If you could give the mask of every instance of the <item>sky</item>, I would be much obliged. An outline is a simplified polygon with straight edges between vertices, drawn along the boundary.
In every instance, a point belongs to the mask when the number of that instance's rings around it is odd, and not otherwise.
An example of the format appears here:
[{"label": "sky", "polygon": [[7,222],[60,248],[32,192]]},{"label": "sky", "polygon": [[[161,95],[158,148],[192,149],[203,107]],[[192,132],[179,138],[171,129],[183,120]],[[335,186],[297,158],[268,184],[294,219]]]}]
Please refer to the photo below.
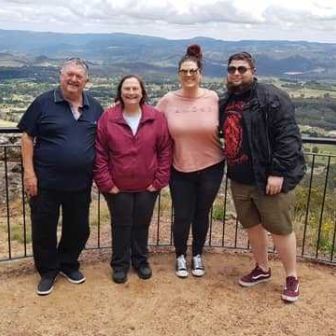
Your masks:
[{"label": "sky", "polygon": [[75,33],[109,33],[118,32],[157,36],[172,39],[181,39],[202,36],[231,41],[244,40],[300,40],[336,43],[336,0],[188,0],[48,0],[0,0],[0,29],[43,31]]}]

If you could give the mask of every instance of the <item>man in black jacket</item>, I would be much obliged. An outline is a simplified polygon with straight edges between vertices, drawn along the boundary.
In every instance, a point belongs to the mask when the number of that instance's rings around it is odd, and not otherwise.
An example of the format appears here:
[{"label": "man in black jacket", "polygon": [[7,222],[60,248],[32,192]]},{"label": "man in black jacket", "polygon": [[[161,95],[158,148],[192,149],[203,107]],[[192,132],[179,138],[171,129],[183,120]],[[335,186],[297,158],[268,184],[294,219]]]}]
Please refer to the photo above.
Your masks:
[{"label": "man in black jacket", "polygon": [[238,218],[247,231],[256,265],[252,271],[239,279],[239,285],[246,287],[250,287],[262,282],[267,281],[271,278],[271,271],[268,262],[268,246],[267,231],[271,233],[286,274],[286,280],[282,295],[283,301],[294,302],[299,298],[299,284],[296,267],[296,239],[291,220],[291,212],[294,201],[293,190],[302,178],[305,171],[305,166],[299,129],[295,120],[294,107],[288,95],[279,89],[271,85],[260,84],[255,77],[255,62],[252,56],[246,52],[241,52],[233,55],[229,58],[228,65],[227,85],[228,91],[226,95],[220,102],[220,119],[225,142],[225,154],[228,166],[228,176],[231,181],[231,188]]}]

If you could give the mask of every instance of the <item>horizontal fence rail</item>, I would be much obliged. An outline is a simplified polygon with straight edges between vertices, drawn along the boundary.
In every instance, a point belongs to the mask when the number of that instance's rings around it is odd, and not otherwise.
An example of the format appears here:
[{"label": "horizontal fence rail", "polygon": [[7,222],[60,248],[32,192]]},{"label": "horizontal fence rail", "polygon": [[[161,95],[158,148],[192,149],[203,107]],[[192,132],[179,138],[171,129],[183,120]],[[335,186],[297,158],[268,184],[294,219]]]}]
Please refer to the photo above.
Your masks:
[{"label": "horizontal fence rail", "polygon": [[[312,138],[303,138],[307,163],[307,172],[304,178],[296,190],[296,202],[293,208],[293,219],[298,242],[297,255],[306,259],[336,265],[335,245],[336,241],[336,154],[336,139]],[[23,176],[20,141],[20,131],[16,128],[0,128],[0,262],[32,256],[30,212],[23,186]],[[237,218],[230,191],[230,182],[225,175],[221,187],[210,214],[210,227],[206,245],[210,247],[219,247],[227,249],[248,250],[249,244],[246,233],[243,229]],[[157,248],[171,248],[173,243],[171,227],[174,214],[168,187],[160,192],[150,228],[149,239],[150,246]],[[111,238],[110,219],[107,207],[97,188],[93,185],[90,218],[90,224],[91,234],[86,249],[99,249],[111,247]],[[270,241],[269,250],[274,252],[274,247]]]}]

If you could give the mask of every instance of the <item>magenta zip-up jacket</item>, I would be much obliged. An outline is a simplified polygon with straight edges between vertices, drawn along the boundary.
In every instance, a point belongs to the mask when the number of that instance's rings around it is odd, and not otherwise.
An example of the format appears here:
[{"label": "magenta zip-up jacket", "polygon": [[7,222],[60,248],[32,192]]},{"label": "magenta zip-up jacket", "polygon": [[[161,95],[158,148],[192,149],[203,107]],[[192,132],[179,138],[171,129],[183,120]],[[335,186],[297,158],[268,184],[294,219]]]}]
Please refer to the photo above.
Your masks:
[{"label": "magenta zip-up jacket", "polygon": [[121,105],[119,104],[114,107],[106,110],[98,122],[96,142],[96,157],[94,171],[94,180],[101,192],[109,192],[115,185],[120,191],[129,192],[145,191],[150,184],[158,191],[169,183],[170,171],[172,160],[172,141],[168,131],[167,123],[163,113],[151,106],[145,104],[141,107],[142,113],[138,129],[135,136],[123,117],[122,112]]}]

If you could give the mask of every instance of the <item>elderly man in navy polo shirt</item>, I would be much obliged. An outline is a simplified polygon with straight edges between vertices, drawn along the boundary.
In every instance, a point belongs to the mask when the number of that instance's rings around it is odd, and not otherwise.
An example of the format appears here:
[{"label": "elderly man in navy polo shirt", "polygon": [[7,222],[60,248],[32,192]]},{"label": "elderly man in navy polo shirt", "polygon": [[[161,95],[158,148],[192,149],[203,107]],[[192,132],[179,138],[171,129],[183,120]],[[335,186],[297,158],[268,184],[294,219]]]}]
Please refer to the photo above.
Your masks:
[{"label": "elderly man in navy polo shirt", "polygon": [[[85,282],[85,277],[79,270],[78,258],[89,236],[89,226],[88,222],[93,163],[95,155],[95,139],[97,122],[103,110],[100,104],[93,98],[83,91],[88,79],[88,66],[83,60],[76,58],[66,60],[60,71],[60,86],[41,95],[34,100],[23,116],[18,126],[23,133],[22,138],[22,151],[24,171],[24,183],[26,191],[30,197],[33,249],[35,265],[41,276],[37,289],[38,295],[46,295],[51,293],[56,278],[59,273],[64,276],[72,283],[79,284]],[[62,209],[62,235],[57,246],[57,224],[59,219],[60,209]]]}]

